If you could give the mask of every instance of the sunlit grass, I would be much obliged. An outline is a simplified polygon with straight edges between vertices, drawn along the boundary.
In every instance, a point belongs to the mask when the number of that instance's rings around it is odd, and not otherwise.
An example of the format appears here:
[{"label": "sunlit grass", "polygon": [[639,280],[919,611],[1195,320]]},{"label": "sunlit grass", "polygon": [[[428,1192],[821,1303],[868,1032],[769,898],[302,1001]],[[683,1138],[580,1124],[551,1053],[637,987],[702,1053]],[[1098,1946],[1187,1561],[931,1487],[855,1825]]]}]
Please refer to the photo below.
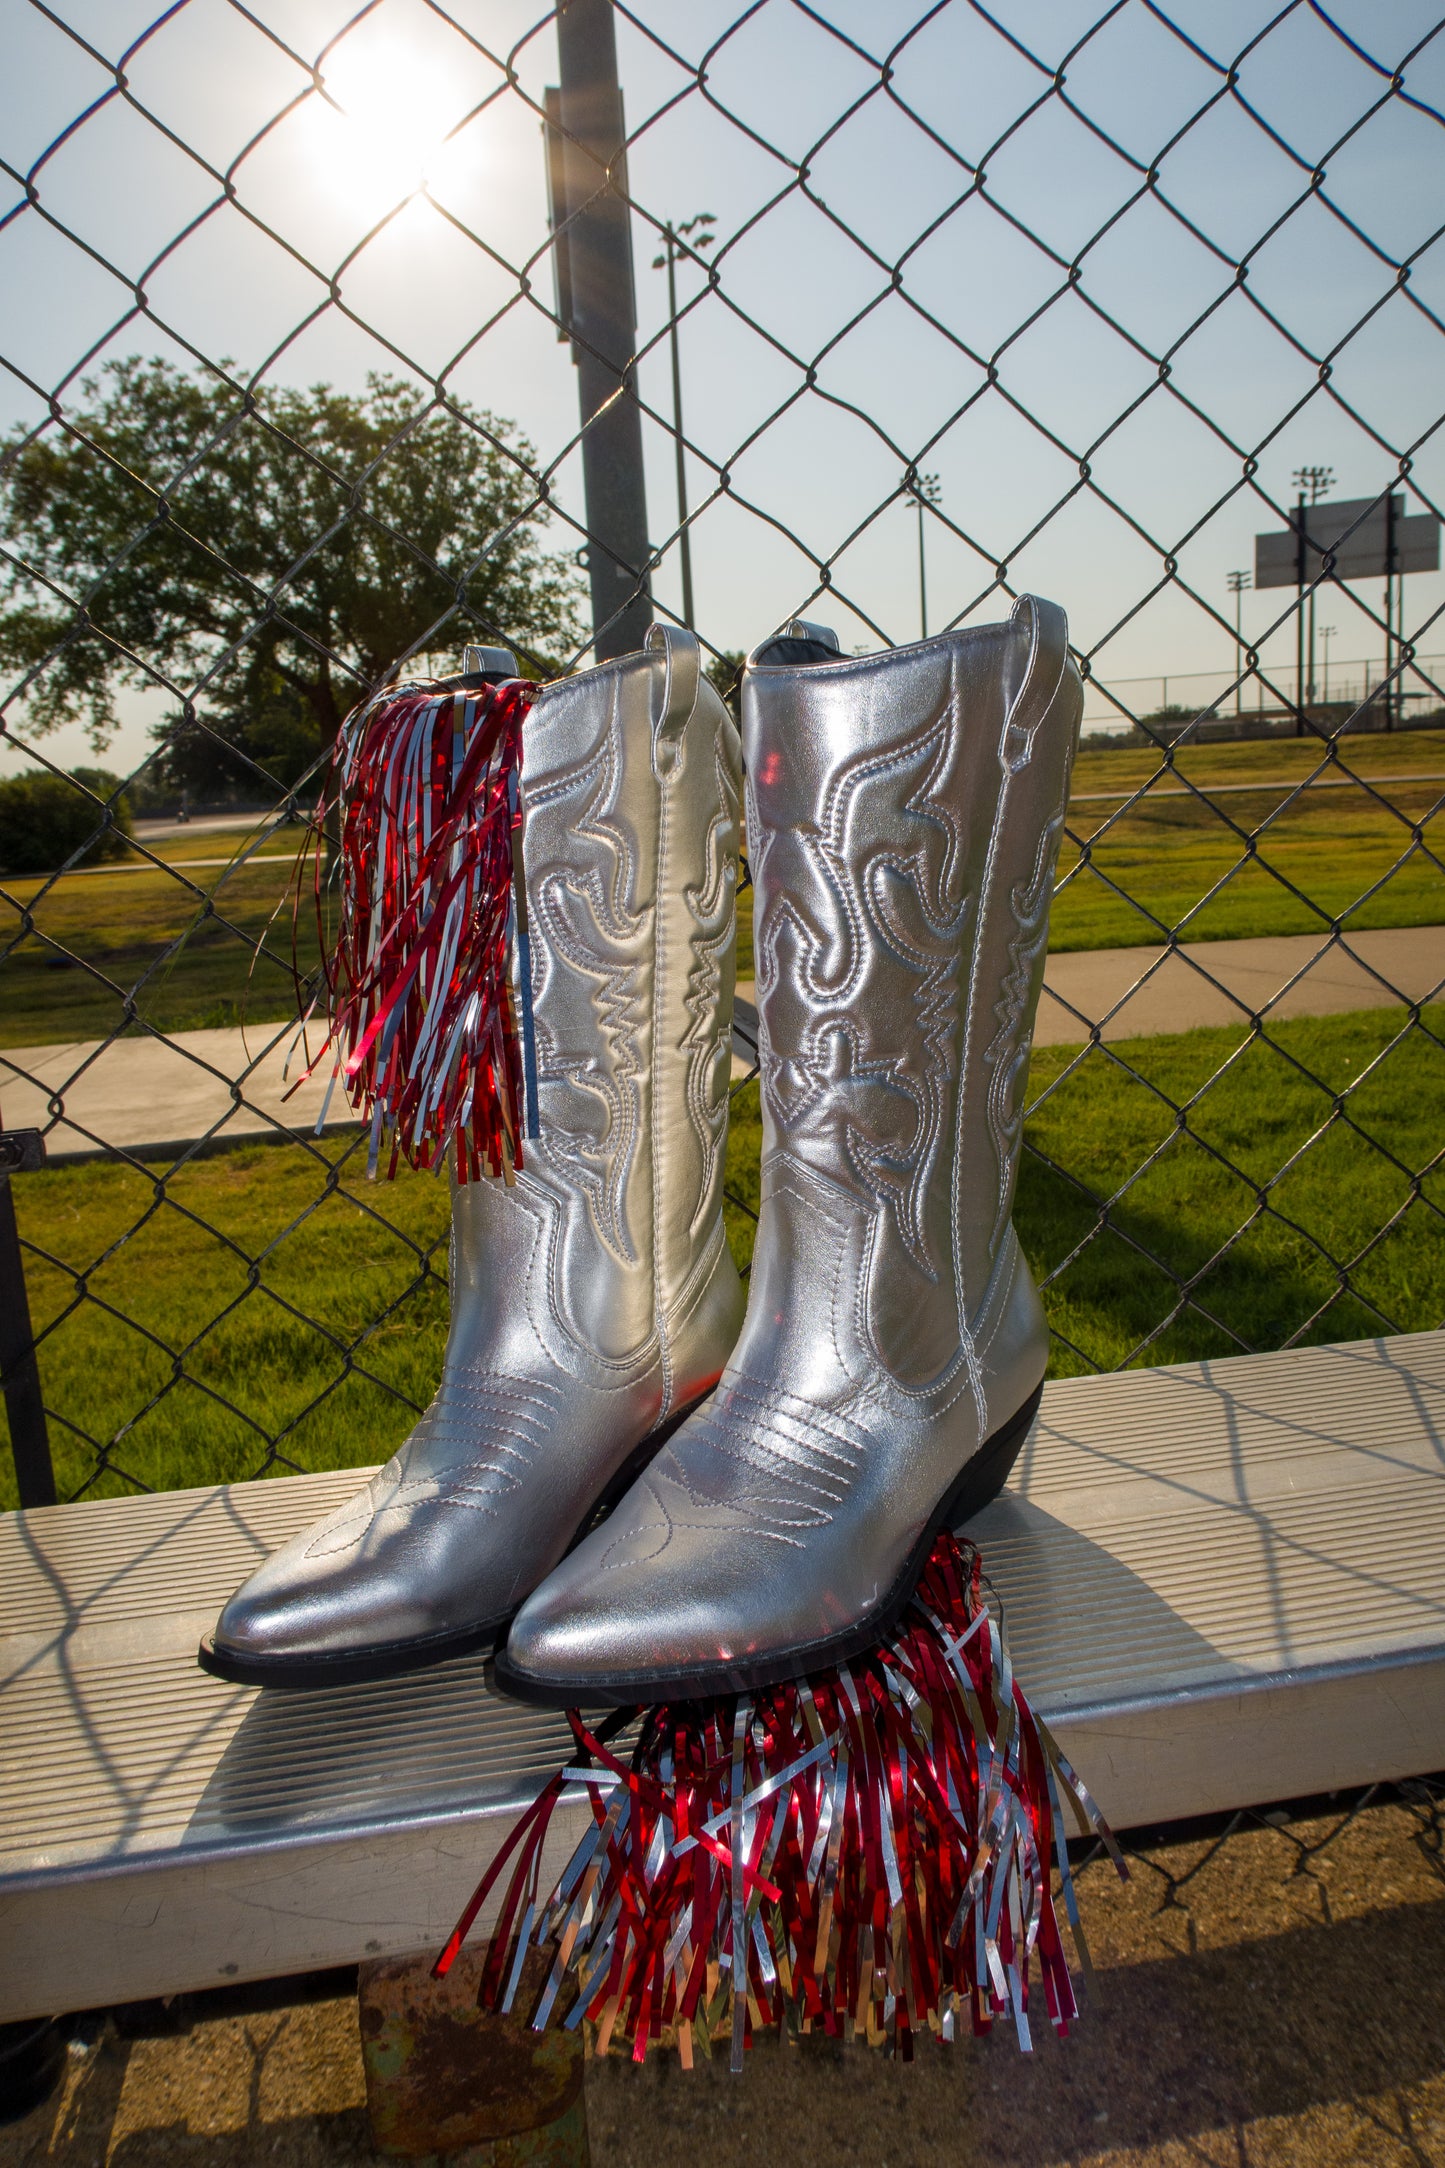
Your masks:
[{"label": "sunlit grass", "polygon": [[1362,788],[1319,790],[1282,809],[1275,794],[1233,794],[1210,801],[1182,795],[1152,795],[1123,818],[1098,805],[1074,805],[1060,859],[1049,946],[1055,951],[1156,943],[1173,927],[1192,940],[1320,932],[1336,918],[1352,929],[1437,923],[1445,919],[1445,815],[1438,811],[1445,785],[1391,785],[1387,807]]},{"label": "sunlit grass", "polygon": [[293,828],[264,839],[254,859],[231,868],[195,862],[229,856],[245,841],[232,833],[167,838],[157,847],[183,878],[141,867],[72,874],[51,884],[13,881],[0,888],[0,940],[13,945],[0,959],[0,1044],[15,1046],[101,1038],[126,1026],[130,998],[136,1016],[162,1030],[177,1031],[246,1021],[279,1021],[295,1012],[294,959],[304,973],[315,963],[316,933],[310,891],[293,907],[292,870],[300,832]]},{"label": "sunlit grass", "polygon": [[[1173,1361],[1259,1348],[1437,1326],[1445,1319],[1445,1177],[1438,1165],[1445,1088],[1445,1006],[1407,1029],[1403,1010],[1277,1024],[1267,1045],[1228,1029],[1123,1043],[1085,1056],[1058,1046],[1036,1052],[1017,1220],[1024,1247],[1041,1279],[1055,1332],[1054,1374],[1136,1360]],[[108,1164],[55,1167],[15,1182],[61,1494],[161,1487],[382,1460],[404,1437],[436,1384],[446,1335],[446,1184],[404,1172],[394,1184],[366,1184],[359,1149],[333,1140],[321,1150],[257,1146],[198,1161],[167,1178]],[[755,1082],[735,1099],[728,1154],[728,1189],[757,1208],[760,1126]],[[752,1220],[730,1203],[727,1229],[740,1265],[751,1256]],[[1258,1188],[1294,1159],[1260,1215]],[[1174,1108],[1188,1104],[1197,1139],[1176,1132]],[[0,1470],[0,1503],[15,1503],[7,1456]],[[1358,1294],[1340,1293],[1337,1265],[1348,1266]]]},{"label": "sunlit grass", "polygon": [[[1053,1373],[1190,1359],[1264,1348],[1439,1327],[1445,1319],[1445,1200],[1440,1110],[1445,1106],[1445,1007],[1435,1006],[1414,1026],[1402,1009],[1275,1023],[1264,1040],[1232,1028],[1122,1043],[1107,1050],[1040,1049],[1033,1058],[1029,1089],[1033,1100],[1016,1223],[1040,1279],[1054,1333]],[[1186,1109],[1191,1135],[1177,1128],[1176,1109]]]},{"label": "sunlit grass", "polygon": [[384,1457],[406,1433],[434,1387],[445,1339],[448,1190],[435,1176],[404,1173],[394,1184],[368,1184],[360,1147],[330,1140],[319,1148],[255,1146],[145,1175],[117,1164],[57,1165],[16,1185],[21,1231],[28,1243],[27,1278],[61,1495],[72,1495],[93,1476],[99,1446],[109,1462],[91,1492],[182,1486],[255,1474],[358,1464]]}]

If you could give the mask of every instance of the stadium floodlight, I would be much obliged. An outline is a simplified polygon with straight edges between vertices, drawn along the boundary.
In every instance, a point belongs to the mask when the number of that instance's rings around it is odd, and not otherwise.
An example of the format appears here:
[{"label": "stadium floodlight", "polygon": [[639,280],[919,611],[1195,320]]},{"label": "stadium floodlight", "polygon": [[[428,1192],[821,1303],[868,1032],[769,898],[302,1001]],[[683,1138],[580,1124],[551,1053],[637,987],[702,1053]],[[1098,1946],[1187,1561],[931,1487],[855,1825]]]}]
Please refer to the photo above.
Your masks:
[{"label": "stadium floodlight", "polygon": [[925,506],[935,506],[941,501],[941,484],[937,473],[921,473],[913,469],[908,480],[915,499],[918,518],[918,530],[921,637],[926,639],[928,635],[925,544]]},{"label": "stadium floodlight", "polygon": [[695,620],[686,478],[676,280],[676,264],[679,254],[701,263],[701,252],[716,242],[714,213],[702,212],[674,226],[670,221],[664,226],[664,250],[653,259],[652,268],[667,270],[676,475],[681,570],[683,622],[689,630],[695,629]]}]

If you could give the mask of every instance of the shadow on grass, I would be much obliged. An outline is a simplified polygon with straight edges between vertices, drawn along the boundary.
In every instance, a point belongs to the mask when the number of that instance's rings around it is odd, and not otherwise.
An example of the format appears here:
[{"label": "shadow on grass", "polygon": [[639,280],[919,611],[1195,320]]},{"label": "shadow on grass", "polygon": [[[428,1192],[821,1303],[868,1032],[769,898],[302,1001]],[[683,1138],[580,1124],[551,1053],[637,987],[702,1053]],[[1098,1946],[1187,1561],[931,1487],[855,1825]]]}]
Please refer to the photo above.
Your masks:
[{"label": "shadow on grass", "polygon": [[1130,1361],[1175,1361],[1285,1345],[1436,1327],[1445,1315],[1445,1182],[1439,1169],[1439,1108],[1445,1101],[1444,1011],[1437,1006],[1411,1025],[1403,1011],[1380,1010],[1272,1025],[1267,1040],[1224,1029],[1121,1043],[1109,1053],[1055,1047],[1036,1052],[1029,1082],[1034,1099],[1015,1218],[1055,1329],[1055,1374]]}]

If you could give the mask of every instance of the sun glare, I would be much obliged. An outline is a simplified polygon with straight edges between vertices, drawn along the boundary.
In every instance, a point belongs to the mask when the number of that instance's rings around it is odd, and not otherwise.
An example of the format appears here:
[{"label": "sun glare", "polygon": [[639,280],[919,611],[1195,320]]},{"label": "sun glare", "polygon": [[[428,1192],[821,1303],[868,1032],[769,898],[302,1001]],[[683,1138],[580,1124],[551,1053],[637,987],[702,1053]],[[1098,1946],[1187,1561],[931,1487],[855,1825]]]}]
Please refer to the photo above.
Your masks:
[{"label": "sun glare", "polygon": [[456,78],[435,59],[400,40],[347,38],[322,69],[325,96],[311,100],[308,109],[313,154],[333,189],[367,217],[378,218],[425,187],[444,190],[474,172],[480,160],[480,131],[473,127],[451,141],[449,135],[466,109]]}]

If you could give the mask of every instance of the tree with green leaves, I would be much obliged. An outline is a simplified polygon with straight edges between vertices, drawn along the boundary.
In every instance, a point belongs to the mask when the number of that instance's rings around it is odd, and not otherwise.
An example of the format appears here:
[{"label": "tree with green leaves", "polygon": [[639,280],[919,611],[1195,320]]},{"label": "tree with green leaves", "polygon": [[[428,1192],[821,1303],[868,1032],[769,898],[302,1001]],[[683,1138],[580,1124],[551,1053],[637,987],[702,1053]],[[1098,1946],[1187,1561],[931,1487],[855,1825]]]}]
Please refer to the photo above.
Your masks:
[{"label": "tree with green leaves", "polygon": [[466,641],[512,646],[523,669],[551,675],[581,643],[578,578],[570,557],[544,551],[538,533],[548,518],[533,448],[511,423],[375,374],[363,393],[234,384],[135,357],[110,362],[59,422],[35,434],[17,431],[0,448],[0,667],[23,685],[27,726],[38,732],[81,718],[98,750],[116,727],[115,693],[123,686],[160,686],[173,697],[159,758],[172,785],[272,794],[298,781],[330,744],[346,711],[398,663],[433,652],[455,658]]},{"label": "tree with green leaves", "polygon": [[[80,767],[68,777],[56,773],[21,774],[0,779],[0,873],[13,874],[47,873],[73,862],[84,864],[125,858],[132,826],[131,810],[118,776],[102,768]],[[109,817],[100,809],[108,804]]]}]

